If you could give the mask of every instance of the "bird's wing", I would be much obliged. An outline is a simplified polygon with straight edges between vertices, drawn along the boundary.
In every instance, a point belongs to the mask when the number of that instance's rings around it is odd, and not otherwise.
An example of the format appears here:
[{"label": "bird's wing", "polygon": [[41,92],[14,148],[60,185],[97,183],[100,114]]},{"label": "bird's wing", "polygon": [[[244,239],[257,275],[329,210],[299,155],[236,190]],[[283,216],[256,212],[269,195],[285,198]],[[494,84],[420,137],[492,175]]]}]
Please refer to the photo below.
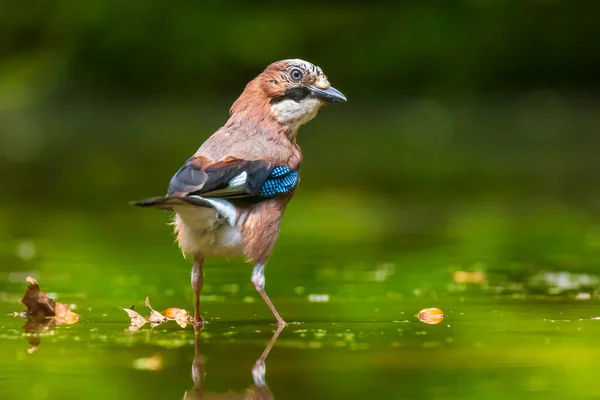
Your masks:
[{"label": "bird's wing", "polygon": [[227,157],[221,161],[213,162],[204,157],[192,157],[184,165],[173,177],[169,186],[169,195],[187,195],[222,198],[263,197],[268,198],[291,191],[296,185],[298,181],[298,172],[286,166],[265,160],[245,160],[233,157]]}]

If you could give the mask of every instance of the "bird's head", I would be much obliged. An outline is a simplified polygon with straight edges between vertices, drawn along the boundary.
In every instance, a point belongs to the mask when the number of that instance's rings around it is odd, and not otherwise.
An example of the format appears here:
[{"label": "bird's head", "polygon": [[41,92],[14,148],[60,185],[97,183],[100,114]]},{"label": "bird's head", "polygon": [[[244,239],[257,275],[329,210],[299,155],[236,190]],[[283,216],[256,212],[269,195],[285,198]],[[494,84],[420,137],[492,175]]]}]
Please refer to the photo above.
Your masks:
[{"label": "bird's head", "polygon": [[249,82],[244,91],[232,106],[230,112],[232,116],[236,114],[248,118],[272,119],[284,126],[294,135],[298,127],[308,122],[316,115],[319,108],[326,103],[345,102],[346,98],[341,92],[331,86],[321,68],[309,62],[298,59],[289,59],[272,63],[260,74],[253,80]]}]

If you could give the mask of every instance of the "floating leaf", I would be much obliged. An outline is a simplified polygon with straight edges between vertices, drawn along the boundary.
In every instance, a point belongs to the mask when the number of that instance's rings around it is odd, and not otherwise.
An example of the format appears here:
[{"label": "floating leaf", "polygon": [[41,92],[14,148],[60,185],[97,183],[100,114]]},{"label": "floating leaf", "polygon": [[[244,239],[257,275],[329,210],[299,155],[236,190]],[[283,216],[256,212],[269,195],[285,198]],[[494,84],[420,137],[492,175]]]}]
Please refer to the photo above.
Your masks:
[{"label": "floating leaf", "polygon": [[152,308],[149,301],[149,297],[146,297],[145,302],[145,306],[147,307],[151,310],[151,314],[145,319],[150,323],[159,324],[163,322],[167,321],[167,317],[166,317]]},{"label": "floating leaf", "polygon": [[70,307],[68,305],[54,301],[53,299],[49,298],[47,294],[41,290],[36,280],[31,277],[27,277],[26,280],[29,284],[24,296],[21,301],[27,308],[26,315],[28,319],[41,320],[45,318],[54,318],[57,324],[71,324],[75,323],[80,319],[79,315],[71,311]]},{"label": "floating leaf", "polygon": [[130,318],[131,321],[128,330],[132,332],[136,331],[140,328],[148,321],[145,321],[147,320],[134,310],[134,306],[129,307],[131,308],[123,308],[123,310],[127,313]]},{"label": "floating leaf", "polygon": [[428,324],[437,324],[443,321],[444,317],[443,311],[437,308],[427,308],[420,311],[417,316],[421,322]]},{"label": "floating leaf", "polygon": [[180,327],[185,328],[187,324],[191,322],[191,317],[185,309],[174,308],[170,308],[163,311],[163,314],[170,320],[175,320]]},{"label": "floating leaf", "polygon": [[182,328],[186,327],[188,323],[190,323],[192,319],[190,315],[188,314],[186,310],[182,310],[178,314],[175,319],[176,323]]},{"label": "floating leaf", "polygon": [[486,275],[481,271],[470,272],[466,271],[455,271],[453,277],[454,282],[459,283],[465,283],[482,284],[486,282]]},{"label": "floating leaf", "polygon": [[135,331],[142,327],[146,322],[150,323],[151,327],[154,327],[163,323],[169,320],[174,320],[180,327],[184,328],[191,322],[192,318],[185,309],[175,308],[168,308],[161,313],[152,308],[148,297],[146,297],[144,305],[151,310],[149,317],[144,317],[135,311],[133,305],[129,308],[122,308],[129,316],[131,320],[131,324],[129,328],[130,331]]},{"label": "floating leaf", "polygon": [[22,329],[26,334],[27,342],[32,346],[26,351],[30,354],[34,353],[38,349],[41,339],[44,334],[54,334],[54,330],[57,325],[64,324],[73,324],[79,321],[80,316],[72,311],[68,305],[57,302],[49,297],[46,293],[41,290],[36,280],[30,276],[25,279],[29,284],[21,301],[27,308],[24,312],[13,312],[13,317],[24,317],[27,321]]},{"label": "floating leaf", "polygon": [[185,311],[185,310],[178,308],[169,308],[165,310],[161,313],[167,318],[171,320],[174,320],[181,311]]}]

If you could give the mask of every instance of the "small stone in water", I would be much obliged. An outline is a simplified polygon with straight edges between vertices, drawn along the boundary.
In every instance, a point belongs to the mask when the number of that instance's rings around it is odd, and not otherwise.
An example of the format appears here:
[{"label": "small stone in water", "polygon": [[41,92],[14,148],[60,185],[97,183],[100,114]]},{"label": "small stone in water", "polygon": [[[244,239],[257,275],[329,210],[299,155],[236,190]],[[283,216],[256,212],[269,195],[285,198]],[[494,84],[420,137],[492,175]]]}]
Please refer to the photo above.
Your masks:
[{"label": "small stone in water", "polygon": [[591,295],[590,293],[582,292],[577,294],[575,298],[577,300],[589,300],[591,299]]},{"label": "small stone in water", "polygon": [[443,311],[437,308],[425,308],[418,313],[418,317],[420,321],[429,324],[437,324],[443,321],[444,317]]},{"label": "small stone in water", "polygon": [[308,299],[309,302],[329,302],[330,298],[328,294],[309,294]]}]

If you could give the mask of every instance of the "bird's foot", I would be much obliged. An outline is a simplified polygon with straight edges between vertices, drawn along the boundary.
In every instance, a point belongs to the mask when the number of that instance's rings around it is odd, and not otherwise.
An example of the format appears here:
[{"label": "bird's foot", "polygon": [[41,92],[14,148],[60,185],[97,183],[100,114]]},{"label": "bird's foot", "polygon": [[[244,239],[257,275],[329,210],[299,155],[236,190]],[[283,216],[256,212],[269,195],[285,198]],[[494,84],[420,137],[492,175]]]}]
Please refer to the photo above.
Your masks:
[{"label": "bird's foot", "polygon": [[192,323],[193,321],[194,326],[199,327],[203,327],[205,323],[205,321],[200,315],[196,315],[193,320]]}]

